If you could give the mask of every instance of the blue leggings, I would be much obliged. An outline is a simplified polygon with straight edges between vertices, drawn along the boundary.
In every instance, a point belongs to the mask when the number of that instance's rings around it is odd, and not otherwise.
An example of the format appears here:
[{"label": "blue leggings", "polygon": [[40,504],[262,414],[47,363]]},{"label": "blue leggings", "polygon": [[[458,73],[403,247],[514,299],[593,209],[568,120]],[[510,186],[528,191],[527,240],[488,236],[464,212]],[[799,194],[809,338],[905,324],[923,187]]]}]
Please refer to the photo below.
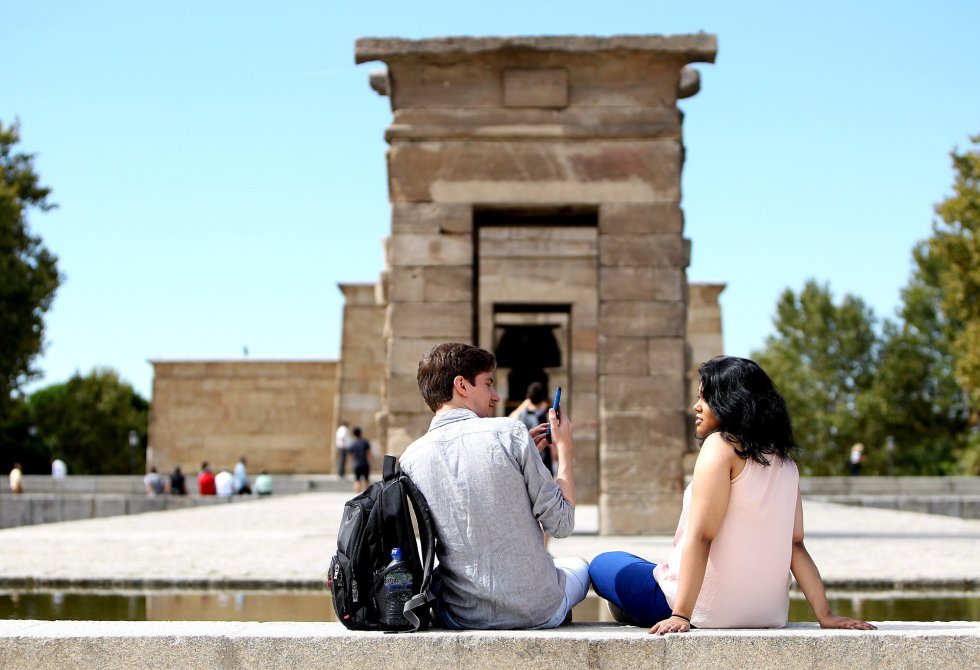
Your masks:
[{"label": "blue leggings", "polygon": [[593,588],[599,596],[608,600],[625,612],[635,625],[649,627],[671,615],[671,609],[663,592],[655,580],[652,573],[656,565],[646,560],[625,552],[618,551],[604,553],[595,557],[590,564],[589,573]]}]

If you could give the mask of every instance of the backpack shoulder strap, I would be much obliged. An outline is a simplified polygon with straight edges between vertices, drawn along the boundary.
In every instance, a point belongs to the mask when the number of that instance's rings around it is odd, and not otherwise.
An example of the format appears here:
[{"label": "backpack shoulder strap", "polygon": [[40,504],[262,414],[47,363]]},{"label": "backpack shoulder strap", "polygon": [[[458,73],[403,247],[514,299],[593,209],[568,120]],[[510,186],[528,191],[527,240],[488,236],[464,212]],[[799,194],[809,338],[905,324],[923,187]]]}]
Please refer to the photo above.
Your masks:
[{"label": "backpack shoulder strap", "polygon": [[383,469],[383,480],[388,481],[396,477],[399,471],[397,457],[389,454],[386,454],[384,458]]},{"label": "backpack shoulder strap", "polygon": [[423,553],[423,570],[424,574],[422,588],[426,591],[430,585],[432,570],[434,566],[435,546],[435,534],[430,509],[423,495],[407,475],[402,473],[401,477],[415,513],[419,528],[420,537]]},{"label": "backpack shoulder strap", "polygon": [[435,557],[435,545],[436,539],[430,509],[423,495],[408,476],[402,472],[399,479],[403,484],[416,516],[423,553],[423,580],[418,593],[407,602],[404,609],[404,616],[414,626],[413,630],[417,631],[422,623],[415,610],[427,611],[435,597],[430,593],[431,583]]}]

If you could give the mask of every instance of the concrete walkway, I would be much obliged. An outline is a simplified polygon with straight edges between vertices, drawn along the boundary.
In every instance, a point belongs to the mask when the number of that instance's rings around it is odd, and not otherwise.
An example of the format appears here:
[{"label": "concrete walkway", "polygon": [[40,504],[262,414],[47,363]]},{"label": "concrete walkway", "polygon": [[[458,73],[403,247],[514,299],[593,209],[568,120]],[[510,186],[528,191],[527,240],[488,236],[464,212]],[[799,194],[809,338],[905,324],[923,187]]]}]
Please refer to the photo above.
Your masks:
[{"label": "concrete walkway", "polygon": [[[0,530],[0,583],[8,586],[49,585],[156,587],[322,587],[335,542],[343,504],[351,493],[315,493],[236,501],[231,504]],[[807,544],[829,588],[980,588],[980,521],[914,513],[806,502]],[[580,506],[575,535],[551,542],[550,551],[557,556],[580,556],[590,559],[602,551],[621,549],[658,561],[664,559],[672,543],[671,536],[621,537],[596,535],[596,508]]]}]

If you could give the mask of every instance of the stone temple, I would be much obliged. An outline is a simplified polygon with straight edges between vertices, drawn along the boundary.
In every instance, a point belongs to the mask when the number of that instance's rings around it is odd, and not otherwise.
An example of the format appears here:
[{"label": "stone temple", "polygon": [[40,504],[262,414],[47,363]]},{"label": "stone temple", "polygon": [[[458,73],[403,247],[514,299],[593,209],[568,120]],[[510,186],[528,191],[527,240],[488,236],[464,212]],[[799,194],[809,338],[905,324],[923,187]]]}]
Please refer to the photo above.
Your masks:
[{"label": "stone temple", "polygon": [[181,463],[188,472],[203,460],[229,468],[241,453],[248,456],[251,470],[291,473],[331,472],[334,467],[333,433],[340,419],[359,426],[380,450],[397,454],[426,430],[432,415],[419,396],[415,378],[419,357],[435,344],[452,340],[476,344],[496,353],[498,389],[509,412],[535,379],[563,389],[563,404],[575,424],[575,474],[579,500],[598,504],[602,534],[670,532],[679,515],[686,457],[695,446],[689,408],[696,393],[696,364],[723,351],[718,284],[688,284],[686,276],[692,245],[683,235],[681,184],[684,149],[678,99],[696,94],[701,84],[691,63],[714,61],[717,38],[702,34],[669,36],[359,39],[356,46],[356,62],[382,62],[386,69],[370,74],[370,85],[390,102],[393,118],[386,130],[391,222],[383,274],[375,285],[341,284],[345,299],[339,361],[156,361],[148,459],[163,470]]}]

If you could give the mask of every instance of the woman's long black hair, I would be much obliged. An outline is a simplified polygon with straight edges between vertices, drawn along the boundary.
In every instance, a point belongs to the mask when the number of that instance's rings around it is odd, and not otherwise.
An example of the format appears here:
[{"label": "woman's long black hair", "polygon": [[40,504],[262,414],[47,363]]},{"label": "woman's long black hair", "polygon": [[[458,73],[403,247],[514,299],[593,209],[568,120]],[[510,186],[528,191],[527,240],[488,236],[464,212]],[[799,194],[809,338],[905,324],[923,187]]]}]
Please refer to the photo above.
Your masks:
[{"label": "woman's long black hair", "polygon": [[743,358],[720,356],[703,363],[699,369],[702,396],[719,421],[721,436],[734,447],[737,455],[745,459],[751,458],[764,465],[770,465],[767,456],[774,455],[787,459],[798,447],[793,436],[791,421],[785,402],[768,376],[756,362]]}]

